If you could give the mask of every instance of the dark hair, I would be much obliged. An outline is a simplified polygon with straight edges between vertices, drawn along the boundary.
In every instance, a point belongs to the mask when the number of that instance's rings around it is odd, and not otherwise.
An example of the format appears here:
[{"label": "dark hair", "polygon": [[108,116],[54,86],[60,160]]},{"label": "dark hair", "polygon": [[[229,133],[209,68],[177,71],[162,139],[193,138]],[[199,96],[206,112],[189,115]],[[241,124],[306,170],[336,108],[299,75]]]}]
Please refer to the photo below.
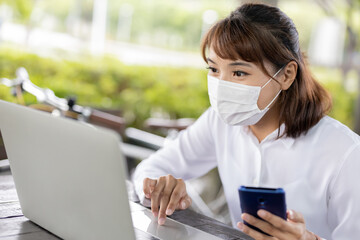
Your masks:
[{"label": "dark hair", "polygon": [[313,126],[331,109],[331,98],[327,92],[312,76],[299,45],[298,33],[292,20],[278,8],[269,6],[262,4],[244,4],[233,12],[226,18],[216,23],[205,35],[202,42],[202,56],[207,63],[206,50],[211,47],[220,58],[233,60],[242,59],[249,62],[253,62],[260,66],[263,71],[271,77],[264,65],[265,58],[278,69],[285,65],[291,61],[295,61],[298,65],[298,69],[296,78],[292,84],[286,91],[282,91],[278,99],[280,106],[280,118],[279,127],[283,122],[285,125],[285,130],[284,135],[294,138],[306,133]]}]

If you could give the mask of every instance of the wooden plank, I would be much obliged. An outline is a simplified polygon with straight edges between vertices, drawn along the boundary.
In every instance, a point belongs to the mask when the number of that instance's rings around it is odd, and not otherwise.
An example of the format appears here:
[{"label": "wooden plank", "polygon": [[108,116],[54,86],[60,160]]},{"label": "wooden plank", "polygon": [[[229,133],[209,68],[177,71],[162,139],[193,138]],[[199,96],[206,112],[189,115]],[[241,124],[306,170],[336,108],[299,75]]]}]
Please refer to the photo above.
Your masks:
[{"label": "wooden plank", "polygon": [[23,217],[15,217],[11,218],[3,219],[0,220],[0,240],[7,239],[60,239],[54,235],[46,230],[37,225],[26,218],[27,217],[21,216]]},{"label": "wooden plank", "polygon": [[10,236],[2,237],[0,237],[1,240],[57,240],[61,239],[52,234],[45,231],[38,231],[40,232],[35,232],[22,234]]},{"label": "wooden plank", "polygon": [[4,170],[6,171],[0,171],[0,203],[5,202],[13,201],[17,201],[18,199],[18,197],[16,191],[15,186],[11,172],[9,169]]},{"label": "wooden plank", "polygon": [[11,202],[4,202],[0,203],[0,222],[4,219],[9,218],[21,216],[23,216],[20,205],[18,201],[15,201]]}]

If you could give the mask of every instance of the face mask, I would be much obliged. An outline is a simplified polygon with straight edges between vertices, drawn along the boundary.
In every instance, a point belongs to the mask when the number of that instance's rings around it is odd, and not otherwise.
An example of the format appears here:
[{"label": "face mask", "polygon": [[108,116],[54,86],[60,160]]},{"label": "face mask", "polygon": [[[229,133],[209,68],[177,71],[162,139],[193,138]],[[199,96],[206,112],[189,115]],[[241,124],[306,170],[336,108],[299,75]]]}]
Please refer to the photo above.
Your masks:
[{"label": "face mask", "polygon": [[[238,83],[220,80],[212,76],[208,75],[208,92],[211,105],[214,110],[224,122],[230,125],[254,125],[264,116],[269,109],[269,107],[277,98],[281,91],[281,89],[273,99],[264,109],[260,110],[257,104],[261,89],[265,87],[272,79],[271,77],[262,87],[258,86],[250,86]],[[275,74],[273,78],[283,69],[281,68]]]}]

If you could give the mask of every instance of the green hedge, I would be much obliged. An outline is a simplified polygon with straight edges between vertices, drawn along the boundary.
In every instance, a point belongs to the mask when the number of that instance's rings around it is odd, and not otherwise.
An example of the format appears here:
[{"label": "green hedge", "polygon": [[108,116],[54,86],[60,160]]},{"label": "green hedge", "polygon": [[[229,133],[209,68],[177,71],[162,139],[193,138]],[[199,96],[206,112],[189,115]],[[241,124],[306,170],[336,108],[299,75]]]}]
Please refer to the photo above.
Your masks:
[{"label": "green hedge", "polygon": [[[16,68],[22,66],[28,69],[31,81],[40,87],[52,89],[58,97],[77,96],[79,104],[100,108],[120,109],[129,124],[141,128],[144,120],[154,114],[167,113],[171,118],[190,117],[197,118],[209,105],[207,92],[206,75],[206,70],[187,68],[157,67],[141,66],[127,66],[115,59],[110,58],[96,59],[89,57],[81,61],[68,61],[45,58],[32,54],[6,49],[0,49],[0,77],[13,78]],[[330,115],[351,127],[353,123],[353,111],[355,94],[349,94],[341,85],[337,75],[322,69],[313,69],[320,77],[326,86],[330,90],[334,100],[334,107]],[[16,98],[12,96],[8,88],[0,85],[0,98],[9,101],[16,102]],[[33,96],[26,94],[25,99],[27,104],[37,102]]]},{"label": "green hedge", "polygon": [[333,106],[331,111],[329,115],[333,117],[353,129],[354,123],[354,117],[355,101],[357,96],[356,89],[357,88],[348,90],[345,87],[345,83],[341,80],[343,76],[342,75],[340,69],[333,69],[317,67],[312,69],[316,78],[320,80],[320,81],[330,93],[333,101]]},{"label": "green hedge", "polygon": [[[97,59],[87,58],[81,62],[75,61],[58,60],[43,58],[33,54],[29,54],[2,49],[0,53],[0,77],[14,78],[16,69],[21,66],[25,67],[28,71],[32,82],[40,87],[52,89],[58,97],[76,96],[79,104],[100,108],[120,109],[129,123],[140,128],[144,120],[153,114],[166,113],[172,118],[189,117],[198,117],[209,105],[207,94],[206,71],[189,68],[156,67],[144,66],[127,66],[115,59],[109,58]],[[0,98],[13,102],[17,102],[6,86],[0,86]],[[36,102],[35,98],[29,94],[25,94],[25,99],[28,104]]]}]

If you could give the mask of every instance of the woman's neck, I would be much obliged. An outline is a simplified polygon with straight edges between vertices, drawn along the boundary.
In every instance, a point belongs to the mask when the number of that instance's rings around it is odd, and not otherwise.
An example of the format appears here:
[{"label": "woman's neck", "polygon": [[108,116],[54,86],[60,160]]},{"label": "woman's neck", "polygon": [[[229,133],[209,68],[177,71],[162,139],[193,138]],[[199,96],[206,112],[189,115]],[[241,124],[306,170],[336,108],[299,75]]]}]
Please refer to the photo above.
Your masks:
[{"label": "woman's neck", "polygon": [[252,132],[258,140],[260,144],[270,133],[271,133],[276,130],[279,126],[279,110],[274,104],[273,108],[272,106],[259,122],[254,125],[249,126]]}]

